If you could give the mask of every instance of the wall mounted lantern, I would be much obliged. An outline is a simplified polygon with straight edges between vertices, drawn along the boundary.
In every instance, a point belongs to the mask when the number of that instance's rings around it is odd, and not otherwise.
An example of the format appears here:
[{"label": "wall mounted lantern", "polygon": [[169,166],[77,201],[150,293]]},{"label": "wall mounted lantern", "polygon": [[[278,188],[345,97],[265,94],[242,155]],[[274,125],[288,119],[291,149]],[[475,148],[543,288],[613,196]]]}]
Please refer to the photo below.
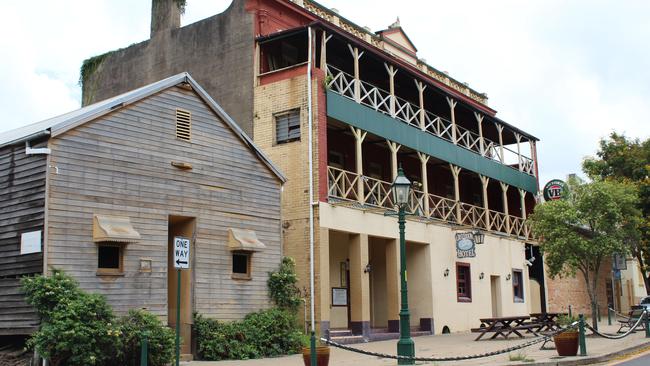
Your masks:
[{"label": "wall mounted lantern", "polygon": [[485,235],[482,231],[478,230],[475,230],[473,233],[473,237],[475,244],[482,244],[484,243]]}]

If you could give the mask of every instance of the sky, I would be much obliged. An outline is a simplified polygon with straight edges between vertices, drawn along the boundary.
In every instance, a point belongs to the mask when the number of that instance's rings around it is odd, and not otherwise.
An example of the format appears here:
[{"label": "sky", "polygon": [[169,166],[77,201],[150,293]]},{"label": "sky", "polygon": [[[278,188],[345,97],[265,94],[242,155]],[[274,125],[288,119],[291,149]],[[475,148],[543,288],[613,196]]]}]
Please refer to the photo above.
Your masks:
[{"label": "sky", "polygon": [[[321,5],[338,9],[341,15],[374,31],[386,28],[399,16],[402,27],[418,49],[418,56],[431,65],[477,90],[488,94],[490,107],[496,109],[500,118],[539,138],[538,144],[540,183],[572,173],[580,173],[583,157],[595,154],[599,140],[613,131],[644,139],[650,136],[650,1],[552,0],[464,0],[446,1],[320,0]],[[76,109],[80,107],[79,67],[86,58],[148,39],[150,20],[150,0],[26,0],[3,3],[3,20],[0,24],[0,45],[3,55],[0,59],[0,108],[4,116],[0,123],[0,132],[5,131]],[[221,12],[230,4],[230,0],[188,0],[182,26]]]}]

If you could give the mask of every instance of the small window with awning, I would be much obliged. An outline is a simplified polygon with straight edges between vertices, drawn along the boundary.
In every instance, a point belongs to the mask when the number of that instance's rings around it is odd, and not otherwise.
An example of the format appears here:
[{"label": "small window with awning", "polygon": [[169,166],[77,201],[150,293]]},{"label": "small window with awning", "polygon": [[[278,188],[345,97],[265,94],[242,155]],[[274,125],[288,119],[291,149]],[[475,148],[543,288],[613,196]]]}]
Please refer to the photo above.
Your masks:
[{"label": "small window with awning", "polygon": [[140,240],[140,235],[133,227],[128,217],[120,216],[95,215],[93,221],[93,241],[97,243],[102,242],[125,243],[135,242]]},{"label": "small window with awning", "polygon": [[238,280],[250,280],[252,277],[252,256],[254,252],[258,252],[263,250],[267,247],[257,238],[256,232],[250,230],[230,228],[228,231],[228,248],[231,252],[232,262],[232,278]]}]

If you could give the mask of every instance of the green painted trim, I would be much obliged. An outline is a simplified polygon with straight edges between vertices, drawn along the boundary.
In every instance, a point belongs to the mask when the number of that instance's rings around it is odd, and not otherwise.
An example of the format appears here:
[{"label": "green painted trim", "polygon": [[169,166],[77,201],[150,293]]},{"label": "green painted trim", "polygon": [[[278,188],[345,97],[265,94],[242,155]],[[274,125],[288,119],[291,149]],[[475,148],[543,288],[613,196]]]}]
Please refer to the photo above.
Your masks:
[{"label": "green painted trim", "polygon": [[421,152],[463,168],[536,194],[538,186],[536,178],[470,151],[429,133],[423,132],[403,122],[397,122],[392,118],[363,105],[357,103],[328,89],[327,94],[327,116],[335,119]]}]

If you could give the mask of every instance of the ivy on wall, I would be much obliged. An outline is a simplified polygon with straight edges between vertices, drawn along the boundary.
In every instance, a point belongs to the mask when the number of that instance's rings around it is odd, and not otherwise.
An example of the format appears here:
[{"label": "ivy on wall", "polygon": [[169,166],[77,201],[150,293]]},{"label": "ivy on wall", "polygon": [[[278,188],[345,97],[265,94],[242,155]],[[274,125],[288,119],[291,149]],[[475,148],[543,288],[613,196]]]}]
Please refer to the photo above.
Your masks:
[{"label": "ivy on wall", "polygon": [[100,55],[94,56],[83,61],[82,65],[80,69],[79,86],[83,87],[84,82],[92,75],[106,58],[115,51],[110,51]]}]

